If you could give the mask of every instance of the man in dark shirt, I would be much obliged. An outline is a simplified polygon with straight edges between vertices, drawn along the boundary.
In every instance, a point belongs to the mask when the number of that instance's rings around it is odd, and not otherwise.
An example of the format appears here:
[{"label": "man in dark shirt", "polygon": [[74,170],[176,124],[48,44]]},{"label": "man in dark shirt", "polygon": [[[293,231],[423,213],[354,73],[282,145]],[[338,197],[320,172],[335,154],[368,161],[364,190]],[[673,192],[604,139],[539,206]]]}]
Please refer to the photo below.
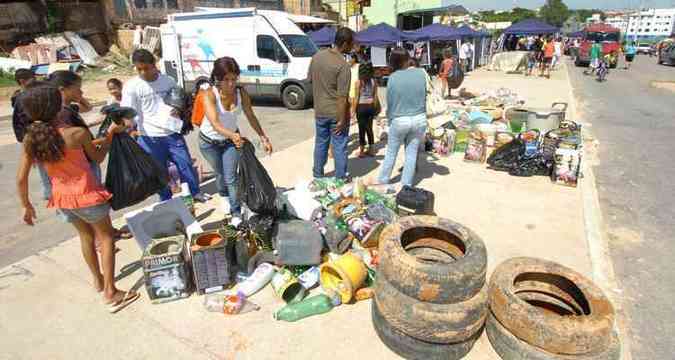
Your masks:
[{"label": "man in dark shirt", "polygon": [[12,124],[16,139],[20,143],[22,142],[25,134],[26,118],[25,120],[26,115],[21,106],[20,97],[26,88],[27,85],[35,79],[34,73],[28,69],[17,69],[14,75],[15,80],[20,87],[11,97],[11,105],[13,109]]},{"label": "man in dark shirt", "polygon": [[313,177],[319,178],[324,176],[324,168],[327,161],[329,144],[332,145],[335,163],[335,177],[342,179],[347,178],[348,158],[347,146],[349,135],[349,110],[348,101],[351,73],[351,68],[344,58],[344,54],[350,53],[352,49],[354,32],[348,28],[339,28],[336,34],[334,48],[322,50],[313,56],[308,73],[308,79],[312,82],[314,103],[316,132],[315,139]]}]

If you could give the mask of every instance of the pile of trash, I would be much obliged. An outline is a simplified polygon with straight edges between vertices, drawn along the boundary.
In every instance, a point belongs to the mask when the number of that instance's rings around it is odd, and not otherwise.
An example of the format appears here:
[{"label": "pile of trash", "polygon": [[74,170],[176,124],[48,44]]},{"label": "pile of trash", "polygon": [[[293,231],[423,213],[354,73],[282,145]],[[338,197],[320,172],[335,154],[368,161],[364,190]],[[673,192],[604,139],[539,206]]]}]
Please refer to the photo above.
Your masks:
[{"label": "pile of trash", "polygon": [[468,162],[481,163],[487,162],[492,169],[509,172],[513,176],[549,176],[554,183],[575,187],[581,174],[581,161],[583,157],[583,142],[580,125],[566,119],[567,103],[555,103],[549,108],[542,109],[525,107],[525,101],[515,92],[505,87],[476,96],[472,94],[460,103],[452,102],[447,104],[446,111],[429,118],[429,126],[425,141],[425,150],[445,158],[457,152]]},{"label": "pile of trash", "polygon": [[248,148],[243,148],[239,172],[240,196],[244,209],[241,223],[223,222],[217,230],[204,231],[190,210],[192,206],[189,194],[124,215],[130,229],[143,251],[142,261],[144,269],[146,289],[153,304],[185,298],[193,292],[205,295],[204,306],[208,310],[232,315],[260,309],[250,298],[269,284],[284,305],[273,314],[276,320],[292,321],[326,312],[337,306],[371,298],[379,259],[378,247],[381,231],[403,215],[433,213],[434,197],[431,192],[405,186],[397,195],[388,188],[366,187],[359,178],[350,183],[332,178],[301,182],[291,189],[276,188],[265,169],[255,157],[251,143]]}]

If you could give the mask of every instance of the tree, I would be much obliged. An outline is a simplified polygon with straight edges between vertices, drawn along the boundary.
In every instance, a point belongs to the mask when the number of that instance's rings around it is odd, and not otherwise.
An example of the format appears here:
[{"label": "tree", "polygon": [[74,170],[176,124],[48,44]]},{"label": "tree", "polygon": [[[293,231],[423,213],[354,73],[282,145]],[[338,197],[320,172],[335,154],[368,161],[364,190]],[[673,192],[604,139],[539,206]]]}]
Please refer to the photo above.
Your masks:
[{"label": "tree", "polygon": [[547,0],[545,5],[541,8],[540,13],[540,17],[548,23],[555,26],[560,27],[562,26],[569,16],[570,12],[568,8],[562,0]]}]

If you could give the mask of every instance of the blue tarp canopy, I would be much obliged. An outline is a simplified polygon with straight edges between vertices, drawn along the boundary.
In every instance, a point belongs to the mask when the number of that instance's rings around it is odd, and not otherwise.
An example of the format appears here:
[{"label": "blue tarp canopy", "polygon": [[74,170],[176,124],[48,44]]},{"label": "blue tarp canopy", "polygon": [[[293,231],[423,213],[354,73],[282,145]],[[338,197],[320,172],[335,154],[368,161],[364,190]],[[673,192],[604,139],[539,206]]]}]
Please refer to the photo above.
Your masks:
[{"label": "blue tarp canopy", "polygon": [[414,41],[418,40],[415,37],[405,33],[385,23],[381,23],[376,25],[368,27],[368,28],[356,34],[356,41],[359,45],[372,46],[378,46],[382,47],[384,46],[395,45],[396,43],[408,40]]},{"label": "blue tarp canopy", "polygon": [[450,41],[459,39],[460,37],[456,28],[451,27],[436,23],[421,28],[417,30],[410,32],[410,35],[417,41]]},{"label": "blue tarp canopy", "polygon": [[335,37],[336,33],[336,29],[332,27],[327,26],[319,30],[309,33],[308,35],[317,46],[331,46],[334,42]]},{"label": "blue tarp canopy", "polygon": [[526,19],[511,26],[504,31],[504,34],[509,35],[529,35],[550,34],[554,34],[559,32],[559,28],[558,28],[536,19]]},{"label": "blue tarp canopy", "polygon": [[476,31],[469,26],[467,25],[463,25],[457,29],[457,33],[462,37],[473,37],[473,38],[482,36],[480,32]]}]

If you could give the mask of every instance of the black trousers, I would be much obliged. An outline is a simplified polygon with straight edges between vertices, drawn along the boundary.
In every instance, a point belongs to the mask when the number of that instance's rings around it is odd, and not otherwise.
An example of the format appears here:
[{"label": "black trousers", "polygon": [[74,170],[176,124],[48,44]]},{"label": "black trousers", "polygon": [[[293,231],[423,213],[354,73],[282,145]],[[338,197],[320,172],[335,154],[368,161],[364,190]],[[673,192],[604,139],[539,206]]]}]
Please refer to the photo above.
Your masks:
[{"label": "black trousers", "polygon": [[366,137],[367,135],[368,145],[374,145],[373,122],[375,115],[375,108],[373,104],[359,104],[357,107],[357,117],[359,133],[359,142],[360,146],[366,146]]}]

